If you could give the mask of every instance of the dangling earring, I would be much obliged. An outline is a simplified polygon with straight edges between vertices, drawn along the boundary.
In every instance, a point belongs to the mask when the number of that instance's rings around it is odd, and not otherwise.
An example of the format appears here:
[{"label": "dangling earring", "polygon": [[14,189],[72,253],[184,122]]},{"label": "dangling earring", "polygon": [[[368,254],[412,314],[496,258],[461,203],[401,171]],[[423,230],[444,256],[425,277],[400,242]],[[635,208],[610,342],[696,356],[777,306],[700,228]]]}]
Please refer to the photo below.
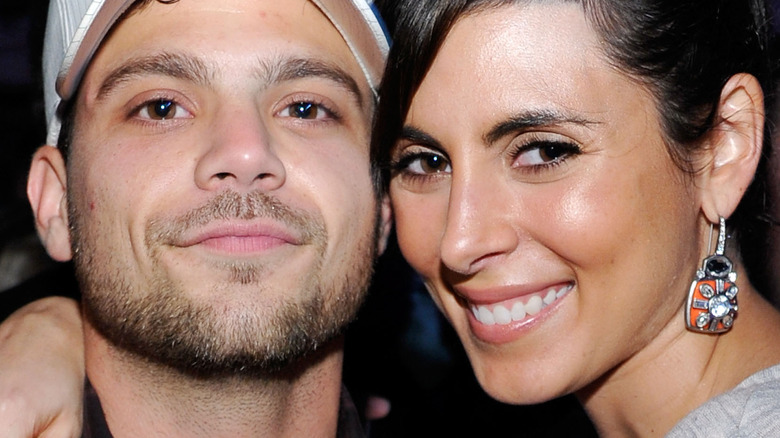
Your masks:
[{"label": "dangling earring", "polygon": [[[732,261],[724,255],[726,236],[725,218],[720,217],[718,241],[715,253],[703,260],[702,268],[696,272],[696,278],[691,284],[686,307],[686,325],[689,330],[705,333],[722,333],[728,331],[732,326],[738,310],[737,299],[738,288],[735,283],[737,275],[733,270]],[[711,223],[710,234],[710,244],[711,246],[712,227]]]}]

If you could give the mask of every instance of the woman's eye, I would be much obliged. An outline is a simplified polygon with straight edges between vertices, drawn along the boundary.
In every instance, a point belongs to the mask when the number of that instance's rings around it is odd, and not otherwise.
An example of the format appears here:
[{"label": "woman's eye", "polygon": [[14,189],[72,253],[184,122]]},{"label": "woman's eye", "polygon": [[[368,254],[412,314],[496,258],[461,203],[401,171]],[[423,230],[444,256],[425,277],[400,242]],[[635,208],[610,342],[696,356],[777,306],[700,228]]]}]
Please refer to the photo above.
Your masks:
[{"label": "woman's eye", "polygon": [[321,105],[312,102],[302,101],[300,102],[296,102],[285,107],[280,113],[281,116],[286,117],[290,117],[299,119],[314,120],[330,117],[329,111]]},{"label": "woman's eye", "polygon": [[536,166],[542,166],[562,162],[570,156],[575,155],[579,153],[579,148],[575,145],[563,142],[535,142],[519,148],[516,154],[515,162],[515,166],[531,167]]},{"label": "woman's eye", "polygon": [[401,160],[399,164],[400,170],[411,174],[424,175],[446,172],[451,172],[451,167],[447,159],[443,155],[426,152],[424,153],[418,153]]},{"label": "woman's eye", "polygon": [[174,101],[166,99],[153,100],[142,105],[138,113],[140,117],[153,120],[167,120],[177,118],[189,117],[190,113]]}]

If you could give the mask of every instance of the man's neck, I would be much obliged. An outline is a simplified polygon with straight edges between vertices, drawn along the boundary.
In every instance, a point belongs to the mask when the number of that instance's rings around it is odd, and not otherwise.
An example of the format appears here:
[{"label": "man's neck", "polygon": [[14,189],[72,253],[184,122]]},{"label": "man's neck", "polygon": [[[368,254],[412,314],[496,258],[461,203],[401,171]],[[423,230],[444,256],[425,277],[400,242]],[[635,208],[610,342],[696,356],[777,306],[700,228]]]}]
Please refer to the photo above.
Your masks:
[{"label": "man's neck", "polygon": [[185,375],[168,367],[150,363],[115,348],[85,323],[85,355],[87,376],[99,397],[109,428],[115,438],[144,436],[199,437],[249,437],[253,436],[274,437],[335,437],[337,426],[343,352],[343,341],[339,339],[293,370],[277,378],[228,377],[209,379],[200,379]]}]

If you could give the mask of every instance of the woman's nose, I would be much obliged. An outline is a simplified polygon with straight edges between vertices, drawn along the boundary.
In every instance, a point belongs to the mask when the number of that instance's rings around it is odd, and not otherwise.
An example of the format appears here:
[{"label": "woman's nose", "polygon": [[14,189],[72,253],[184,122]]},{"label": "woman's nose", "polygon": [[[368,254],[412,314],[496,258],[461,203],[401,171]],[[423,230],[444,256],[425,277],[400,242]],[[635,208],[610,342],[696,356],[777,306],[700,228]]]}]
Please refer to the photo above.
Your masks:
[{"label": "woman's nose", "polygon": [[461,178],[454,173],[450,191],[449,204],[445,228],[440,245],[441,262],[450,270],[463,275],[474,274],[492,259],[514,250],[518,244],[518,236],[511,221],[510,206],[506,197],[502,196],[500,187],[487,175],[478,176],[474,178],[466,177]]}]

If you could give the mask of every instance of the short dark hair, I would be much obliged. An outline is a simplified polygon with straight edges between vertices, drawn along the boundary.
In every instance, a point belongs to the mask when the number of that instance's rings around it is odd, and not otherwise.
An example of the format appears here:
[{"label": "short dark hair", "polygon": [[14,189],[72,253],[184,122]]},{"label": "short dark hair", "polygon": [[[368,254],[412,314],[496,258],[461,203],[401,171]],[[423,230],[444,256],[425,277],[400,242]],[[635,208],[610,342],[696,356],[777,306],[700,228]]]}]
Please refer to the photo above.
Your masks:
[{"label": "short dark hair", "polygon": [[[567,0],[581,4],[584,13],[604,43],[606,56],[615,67],[647,87],[655,100],[669,154],[681,169],[692,173],[692,155],[702,145],[698,140],[720,121],[716,119],[721,90],[729,78],[738,73],[748,73],[756,77],[765,89],[765,109],[772,108],[773,71],[770,53],[770,16],[768,7],[763,0]],[[526,4],[533,0],[399,0],[396,28],[380,94],[380,102],[372,145],[372,158],[382,164],[383,189],[389,182],[389,152],[400,133],[412,99],[452,26],[463,16],[494,8],[516,4]],[[764,150],[755,179],[729,222],[738,238],[740,251],[751,277],[764,277],[764,256],[768,251],[766,237],[771,220],[767,203],[767,160],[771,146],[768,122],[765,129]]]}]

